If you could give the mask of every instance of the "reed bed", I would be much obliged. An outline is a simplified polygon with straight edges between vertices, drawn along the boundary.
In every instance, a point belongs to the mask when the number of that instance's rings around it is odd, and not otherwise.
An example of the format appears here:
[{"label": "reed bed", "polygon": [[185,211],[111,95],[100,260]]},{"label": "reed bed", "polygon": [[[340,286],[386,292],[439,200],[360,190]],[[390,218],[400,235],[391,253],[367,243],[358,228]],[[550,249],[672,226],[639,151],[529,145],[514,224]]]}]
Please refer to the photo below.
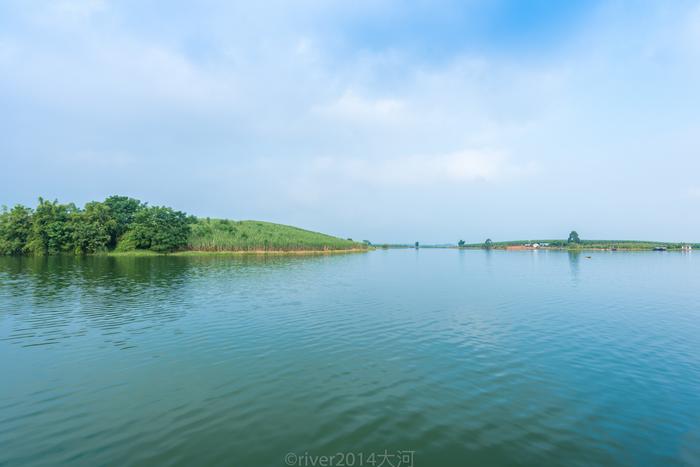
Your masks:
[{"label": "reed bed", "polygon": [[235,221],[220,219],[199,219],[191,228],[188,245],[189,250],[204,251],[320,251],[359,249],[367,247],[361,243],[328,235],[284,225],[258,221]]}]

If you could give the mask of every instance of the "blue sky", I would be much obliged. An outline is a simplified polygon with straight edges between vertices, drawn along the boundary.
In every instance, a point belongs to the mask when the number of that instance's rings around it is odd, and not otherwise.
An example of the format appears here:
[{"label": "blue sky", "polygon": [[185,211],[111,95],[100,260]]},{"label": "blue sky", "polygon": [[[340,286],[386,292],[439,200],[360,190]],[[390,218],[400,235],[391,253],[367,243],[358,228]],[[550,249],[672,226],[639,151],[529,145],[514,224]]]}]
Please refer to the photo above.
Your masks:
[{"label": "blue sky", "polygon": [[303,0],[291,2],[48,0],[29,1],[0,0],[0,204],[34,204],[38,196],[80,203],[122,193],[203,216],[270,220],[358,239],[395,242],[454,242],[458,240],[560,238],[575,228],[583,238],[635,238],[700,242],[700,1],[651,2],[639,1],[360,1]]}]

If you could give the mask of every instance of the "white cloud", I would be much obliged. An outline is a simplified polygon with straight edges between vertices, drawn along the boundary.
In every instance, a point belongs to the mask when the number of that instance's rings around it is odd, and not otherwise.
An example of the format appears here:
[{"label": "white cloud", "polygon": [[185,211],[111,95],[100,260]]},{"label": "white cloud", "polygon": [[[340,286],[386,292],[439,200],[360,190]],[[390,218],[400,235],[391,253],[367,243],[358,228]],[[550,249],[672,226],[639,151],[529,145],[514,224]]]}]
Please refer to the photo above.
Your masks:
[{"label": "white cloud", "polygon": [[[330,200],[349,199],[356,197],[371,198],[380,203],[396,198],[399,193],[422,192],[428,197],[432,193],[489,186],[498,187],[513,181],[526,179],[538,173],[537,167],[531,163],[521,165],[517,164],[504,154],[494,150],[473,150],[469,149],[441,154],[423,154],[373,158],[352,156],[316,157],[303,160],[292,160],[284,161],[274,158],[262,158],[242,166],[225,165],[214,169],[218,176],[226,178],[240,178],[244,173],[247,180],[260,180],[266,187],[265,192],[282,192],[284,199],[303,205],[320,207]],[[376,198],[380,192],[382,197]]]},{"label": "white cloud", "polygon": [[[174,190],[172,180],[190,180],[193,212],[217,199],[247,201],[236,206],[221,205],[234,211],[249,204],[286,214],[301,202],[314,214],[327,208],[329,222],[337,222],[343,213],[333,207],[339,200],[362,196],[378,210],[395,205],[397,199],[454,207],[488,192],[492,205],[510,209],[518,202],[546,202],[559,211],[590,213],[592,220],[610,197],[650,198],[695,184],[691,175],[698,170],[697,143],[698,59],[688,50],[700,50],[700,7],[683,19],[647,13],[625,16],[623,7],[602,16],[575,41],[544,47],[545,54],[490,53],[489,49],[458,52],[435,61],[396,47],[373,48],[354,45],[347,28],[335,28],[325,11],[336,7],[361,16],[364,7],[313,2],[259,6],[243,2],[211,2],[207,8],[177,4],[165,12],[147,2],[55,1],[21,4],[12,28],[0,32],[0,99],[13,107],[0,118],[2,157],[22,162],[31,154],[36,165],[18,173],[32,173],[34,184],[23,183],[21,196],[34,197],[37,185],[65,188],[60,173],[48,173],[36,182],[42,159],[61,154],[79,154],[61,161],[64,173],[79,173],[100,183],[114,177],[104,166],[120,167],[126,180],[135,164],[157,169],[160,181],[153,181],[148,170],[135,185],[155,192]],[[689,168],[674,174],[673,186],[657,172],[662,164]],[[539,166],[547,170],[547,183],[533,182]],[[5,188],[5,197],[18,197],[20,188]],[[700,188],[694,187],[687,195],[700,199]],[[335,14],[335,21],[342,22],[353,15]],[[454,216],[444,216],[445,225],[455,223]],[[683,8],[669,6],[680,17]],[[552,216],[540,222],[560,222]]]},{"label": "white cloud", "polygon": [[361,96],[353,90],[346,90],[342,95],[330,103],[315,107],[311,110],[319,115],[361,122],[373,123],[382,122],[388,123],[392,122],[396,122],[406,113],[406,105],[402,100],[393,98],[376,98],[372,99]]},{"label": "white cloud", "polygon": [[355,158],[339,158],[325,157],[315,159],[310,167],[311,172],[320,180],[324,179],[345,180],[381,187],[400,186],[404,187],[437,185],[445,183],[496,182],[516,176],[525,175],[532,172],[532,167],[518,167],[501,154],[496,152],[467,150],[452,153],[429,155],[414,155],[374,160]]},{"label": "white cloud", "polygon": [[[84,106],[89,111],[100,105],[102,113],[125,110],[136,114],[176,106],[197,110],[204,107],[217,108],[227,105],[235,98],[237,81],[233,75],[204,69],[179,52],[160,45],[123,38],[93,38],[93,42],[59,53],[26,46],[21,47],[0,44],[0,66],[9,71],[0,81],[7,80],[27,95],[43,103],[51,103],[78,111]],[[31,61],[24,60],[31,55]]]}]

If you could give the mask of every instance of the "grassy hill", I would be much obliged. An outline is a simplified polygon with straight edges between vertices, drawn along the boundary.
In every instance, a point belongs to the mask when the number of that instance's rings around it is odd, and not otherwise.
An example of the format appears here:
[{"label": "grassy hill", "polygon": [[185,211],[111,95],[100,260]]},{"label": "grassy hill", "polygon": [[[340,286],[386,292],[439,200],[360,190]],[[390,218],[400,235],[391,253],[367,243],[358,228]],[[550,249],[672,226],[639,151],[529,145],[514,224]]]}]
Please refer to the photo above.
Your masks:
[{"label": "grassy hill", "polygon": [[199,219],[191,227],[187,248],[196,251],[316,251],[362,249],[366,248],[365,244],[320,233],[285,225],[259,221],[235,221],[220,219]]},{"label": "grassy hill", "polygon": [[235,221],[219,219],[202,219],[165,206],[152,206],[130,197],[115,194],[102,201],[87,202],[82,209],[74,203],[61,203],[40,198],[35,209],[17,204],[11,209],[0,205],[0,255],[17,256],[25,255],[94,254],[153,254],[206,251],[323,251],[368,249],[363,243],[284,225],[257,221]]}]

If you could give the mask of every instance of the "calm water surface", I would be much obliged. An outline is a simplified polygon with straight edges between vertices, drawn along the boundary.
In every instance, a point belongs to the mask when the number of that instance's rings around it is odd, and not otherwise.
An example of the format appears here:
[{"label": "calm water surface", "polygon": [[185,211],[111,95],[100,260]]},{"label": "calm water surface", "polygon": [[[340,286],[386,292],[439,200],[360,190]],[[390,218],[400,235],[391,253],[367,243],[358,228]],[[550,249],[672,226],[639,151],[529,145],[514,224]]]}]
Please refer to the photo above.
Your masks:
[{"label": "calm water surface", "polygon": [[284,466],[287,453],[303,456],[414,451],[414,466],[515,465],[700,465],[700,258],[699,254],[599,252],[588,253],[425,250],[380,251],[339,256],[297,257],[0,258],[0,465],[195,465]]}]

